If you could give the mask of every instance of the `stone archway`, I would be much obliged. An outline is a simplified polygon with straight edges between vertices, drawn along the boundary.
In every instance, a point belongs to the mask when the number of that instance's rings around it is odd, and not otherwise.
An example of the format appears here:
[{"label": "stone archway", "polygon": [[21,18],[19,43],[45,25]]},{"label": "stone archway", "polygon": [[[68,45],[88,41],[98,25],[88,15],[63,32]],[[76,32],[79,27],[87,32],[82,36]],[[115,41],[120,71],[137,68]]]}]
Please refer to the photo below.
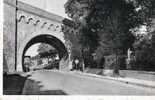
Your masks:
[{"label": "stone archway", "polygon": [[[35,36],[30,39],[26,40],[28,41],[23,43],[22,41],[22,44],[25,44],[21,46],[19,51],[18,53],[18,57],[21,59],[18,59],[18,64],[17,68],[18,67],[17,69],[21,71],[23,71],[24,67],[23,69],[23,62],[24,58],[23,60],[24,55],[29,47],[36,43],[43,42],[41,43],[46,43],[50,45],[51,45],[58,50],[58,52],[60,59],[61,60],[65,58],[66,60],[68,57],[68,52],[66,47],[65,46],[64,42],[59,39],[56,37],[52,35],[48,34],[42,34]],[[60,65],[59,67],[61,67]]]},{"label": "stone archway", "polygon": [[[24,3],[20,1],[19,0],[17,6],[16,6],[15,6],[15,2],[11,2],[10,0],[5,0],[4,4],[5,6],[5,10],[6,10],[4,14],[6,18],[5,17],[4,24],[4,48],[4,52],[6,60],[6,62],[8,66],[8,70],[9,72],[18,71],[23,71],[22,68],[22,57],[24,49],[29,41],[33,38],[40,35],[51,35],[55,37],[63,43],[69,52],[69,50],[70,46],[64,38],[64,33],[62,32],[62,28],[61,26],[65,24],[69,27],[73,29],[72,24],[70,24],[70,20],[66,20],[66,22],[64,22],[64,18],[60,16],[58,16],[52,13],[47,12],[43,10]],[[62,65],[64,65],[65,59],[63,60],[62,58]],[[16,7],[18,8],[16,9],[15,7]],[[71,59],[67,60],[70,61],[70,60]],[[9,9],[9,14],[8,12]],[[7,17],[10,16],[12,17]],[[65,67],[67,64],[66,62],[66,64]]]}]

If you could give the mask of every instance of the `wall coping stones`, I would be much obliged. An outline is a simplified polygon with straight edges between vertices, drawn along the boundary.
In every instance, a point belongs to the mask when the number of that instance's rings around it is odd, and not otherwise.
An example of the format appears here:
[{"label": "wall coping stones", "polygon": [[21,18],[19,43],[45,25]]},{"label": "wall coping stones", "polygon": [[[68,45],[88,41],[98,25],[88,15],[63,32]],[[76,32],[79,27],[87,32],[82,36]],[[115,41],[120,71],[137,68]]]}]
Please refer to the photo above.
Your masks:
[{"label": "wall coping stones", "polygon": [[41,9],[30,5],[17,0],[17,4],[17,6],[16,5],[16,1],[15,3],[16,0],[3,0],[5,1],[3,2],[11,6],[16,7],[17,7],[18,10],[19,10],[32,14],[40,17],[43,18],[55,21],[59,23],[63,23],[62,22],[64,18],[55,14],[47,12],[47,11]]}]

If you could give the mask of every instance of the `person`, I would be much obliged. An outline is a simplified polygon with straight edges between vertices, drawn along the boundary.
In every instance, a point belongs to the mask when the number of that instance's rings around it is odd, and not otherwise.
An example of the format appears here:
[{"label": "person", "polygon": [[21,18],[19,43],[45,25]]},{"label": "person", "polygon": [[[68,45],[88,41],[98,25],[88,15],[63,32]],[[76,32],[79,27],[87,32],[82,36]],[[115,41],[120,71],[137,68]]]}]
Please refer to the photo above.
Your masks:
[{"label": "person", "polygon": [[79,68],[79,59],[78,58],[74,58],[72,62],[73,69],[72,67],[71,71],[75,70],[78,70]]},{"label": "person", "polygon": [[75,62],[75,66],[76,70],[79,70],[79,59],[76,58],[74,62]]},{"label": "person", "polygon": [[72,63],[72,67],[71,71],[75,70],[76,68],[75,60],[73,58]]},{"label": "person", "polygon": [[25,72],[29,72],[30,71],[29,67],[30,67],[29,63],[25,63]]},{"label": "person", "polygon": [[100,68],[104,68],[105,60],[105,59],[106,58],[102,57],[99,64]]},{"label": "person", "polygon": [[25,56],[24,58],[24,62],[25,72],[29,72],[30,71],[29,67],[31,66],[31,61],[30,56]]},{"label": "person", "polygon": [[79,66],[80,67],[80,71],[82,71],[83,73],[84,69],[84,60],[81,59]]}]

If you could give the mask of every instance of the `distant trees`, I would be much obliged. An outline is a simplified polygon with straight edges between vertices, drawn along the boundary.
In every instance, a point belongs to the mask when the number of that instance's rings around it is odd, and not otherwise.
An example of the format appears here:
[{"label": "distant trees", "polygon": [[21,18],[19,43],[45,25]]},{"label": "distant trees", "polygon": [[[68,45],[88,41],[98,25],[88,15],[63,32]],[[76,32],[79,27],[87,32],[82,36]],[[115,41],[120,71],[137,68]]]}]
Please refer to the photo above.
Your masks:
[{"label": "distant trees", "polygon": [[66,19],[63,21],[64,25],[62,26],[62,30],[64,33],[65,34],[64,37],[68,45],[70,45],[71,49],[71,59],[73,59],[75,57],[81,58],[82,54],[81,56],[81,44],[79,42],[79,37],[80,37],[77,29],[74,27],[75,25],[73,22]]},{"label": "distant trees", "polygon": [[[133,69],[146,70],[155,70],[155,62],[154,64],[155,58],[155,48],[154,48],[155,46],[153,40],[154,42],[154,38],[153,34],[154,36],[155,26],[154,28],[153,24],[155,24],[155,23],[152,24],[152,20],[155,19],[155,17],[153,17],[155,14],[155,1],[153,0],[135,0],[134,3],[137,8],[138,15],[140,16],[141,20],[143,20],[143,25],[146,26],[147,29],[145,34],[137,35],[135,41],[133,45],[135,51],[136,63],[135,61],[136,65],[136,68]],[[137,32],[136,30],[135,34]],[[153,32],[152,30],[153,27]]]},{"label": "distant trees", "polygon": [[[94,53],[95,53],[101,58],[105,55],[115,54],[116,56],[116,63],[114,69],[115,74],[118,74],[118,68],[119,70],[118,61],[119,55],[126,54],[128,48],[132,47],[133,42],[134,43],[135,39],[134,35],[132,33],[134,29],[135,28],[148,23],[150,22],[150,17],[152,14],[152,9],[154,6],[154,0],[134,0],[136,1],[130,0],[84,0],[86,1],[80,0],[68,0],[66,4],[65,3],[65,8],[66,12],[70,18],[72,18],[73,22],[75,23],[74,28],[78,31],[75,33],[73,32],[77,42],[80,46],[79,46],[82,54],[80,55],[85,55],[87,54],[86,58],[90,56]],[[73,38],[67,38],[72,41]],[[73,46],[77,46],[73,42]],[[85,56],[82,57],[85,58]]]},{"label": "distant trees", "polygon": [[132,69],[143,70],[155,70],[155,61],[154,63],[155,59],[155,54],[154,50],[155,48],[153,46],[152,41],[149,35],[147,34],[145,35],[139,40],[135,42],[133,46],[134,46],[135,51],[136,63],[135,61],[136,65],[136,66],[137,67]]},{"label": "distant trees", "polygon": [[154,34],[155,32],[150,32],[139,36],[138,34],[137,37],[133,45],[135,53],[135,58],[136,58],[134,63],[135,63],[136,66],[133,66],[133,69],[142,70],[155,70],[155,66],[154,68],[155,64],[155,43],[154,45],[155,37],[154,39],[155,35]]},{"label": "distant trees", "polygon": [[152,18],[155,13],[155,1],[153,0],[134,0],[132,1],[134,5],[135,6],[138,13],[138,16],[142,19],[144,23],[142,24],[149,25],[150,25],[150,23],[152,20]]},{"label": "distant trees", "polygon": [[51,45],[44,43],[40,43],[40,44],[37,51],[39,52],[37,53],[41,56],[40,57],[55,56],[56,53],[57,55],[57,50],[53,47]]}]

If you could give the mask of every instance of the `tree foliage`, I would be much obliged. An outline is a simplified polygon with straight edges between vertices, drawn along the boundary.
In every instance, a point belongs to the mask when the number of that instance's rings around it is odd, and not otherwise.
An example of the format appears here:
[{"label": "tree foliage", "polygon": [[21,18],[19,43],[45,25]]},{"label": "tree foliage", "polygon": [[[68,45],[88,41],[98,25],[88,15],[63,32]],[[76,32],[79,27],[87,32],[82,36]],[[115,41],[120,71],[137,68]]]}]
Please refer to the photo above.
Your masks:
[{"label": "tree foliage", "polygon": [[54,56],[56,53],[57,55],[57,50],[53,47],[51,45],[44,43],[40,43],[40,44],[37,51],[40,56],[41,57],[53,56],[52,55]]},{"label": "tree foliage", "polygon": [[153,15],[155,14],[155,1],[153,0],[136,0],[132,1],[137,9],[139,16],[140,18],[141,16],[141,18],[145,23],[146,25],[150,23]]},{"label": "tree foliage", "polygon": [[[113,48],[124,48],[124,46],[129,46],[130,44],[129,40],[133,40],[132,34],[130,34],[129,29],[133,28],[139,24],[141,22],[137,22],[138,20],[136,13],[135,8],[132,4],[133,3],[128,3],[124,0],[116,0],[118,1],[110,0],[86,0],[86,2],[82,2],[82,0],[68,0],[68,1],[65,6],[66,10],[66,12],[75,22],[76,23],[80,23],[79,30],[79,31],[81,34],[80,42],[83,46],[84,47],[88,47],[95,50],[98,46],[100,40],[102,40],[102,39],[98,37],[101,36],[103,33],[104,31],[104,36],[106,36],[106,41],[113,40],[110,42],[114,43],[110,45],[116,46]],[[121,43],[127,43],[125,44],[121,45],[123,44]],[[103,31],[102,33],[100,32]]]},{"label": "tree foliage", "polygon": [[131,47],[134,42],[135,38],[131,30],[144,24],[148,24],[153,13],[152,7],[153,9],[154,5],[154,0],[84,0],[86,1],[80,0],[68,0],[66,4],[65,3],[65,8],[66,12],[71,19],[72,19],[75,24],[76,31],[77,29],[78,31],[78,36],[77,41],[81,46],[82,50],[87,50],[90,54],[96,52],[97,54],[98,55],[111,54],[113,53],[117,55],[118,54],[126,54],[127,49]]},{"label": "tree foliage", "polygon": [[153,19],[155,19],[154,17],[155,13],[155,0],[135,0],[134,3],[137,8],[138,15],[140,16],[141,20],[143,20],[143,26],[144,24],[147,28],[146,34],[138,34],[136,37],[135,41],[133,45],[135,51],[136,61],[136,65],[138,68],[136,69],[147,70],[155,70],[155,68],[153,66],[155,65],[154,60],[155,62],[155,53],[154,49],[155,50],[153,41],[154,41],[153,37],[154,32],[152,32],[151,28],[154,28],[152,24]]},{"label": "tree foliage", "polygon": [[153,43],[152,38],[150,38],[150,34],[147,34],[145,35],[135,42],[133,46],[134,46],[135,51],[135,55],[136,59],[135,63],[137,67],[138,68],[134,68],[134,69],[143,70],[155,70],[155,61],[154,63],[155,59],[155,47]]},{"label": "tree foliage", "polygon": [[70,50],[71,54],[71,59],[73,59],[75,57],[81,57],[81,44],[79,42],[79,38],[78,29],[77,31],[74,27],[74,23],[72,21],[65,19],[63,22],[64,25],[62,26],[62,30],[65,35],[64,34],[65,41],[66,39],[66,44],[68,44],[71,48],[71,52]]}]

